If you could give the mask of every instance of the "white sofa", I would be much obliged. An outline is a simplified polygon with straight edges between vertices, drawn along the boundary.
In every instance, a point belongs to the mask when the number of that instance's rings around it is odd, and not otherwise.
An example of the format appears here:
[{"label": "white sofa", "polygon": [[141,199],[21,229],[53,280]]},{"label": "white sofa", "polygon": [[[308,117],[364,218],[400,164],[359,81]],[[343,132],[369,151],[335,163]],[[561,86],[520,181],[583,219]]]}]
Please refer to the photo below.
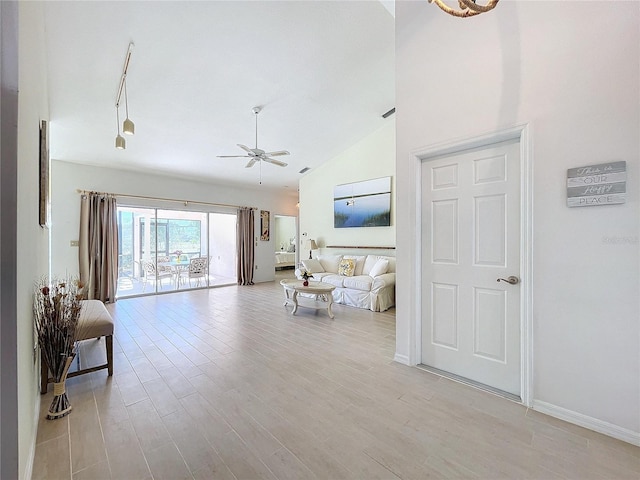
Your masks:
[{"label": "white sofa", "polygon": [[[314,260],[302,260],[304,269],[313,275],[312,281],[318,281],[330,284],[336,287],[333,293],[334,302],[341,304],[378,311],[384,311],[395,305],[395,279],[396,261],[395,257],[372,255],[361,256],[349,255],[320,255]],[[342,262],[349,259],[353,260],[353,273],[349,271],[348,265],[352,262]],[[296,269],[296,276],[301,279],[302,269]]]}]

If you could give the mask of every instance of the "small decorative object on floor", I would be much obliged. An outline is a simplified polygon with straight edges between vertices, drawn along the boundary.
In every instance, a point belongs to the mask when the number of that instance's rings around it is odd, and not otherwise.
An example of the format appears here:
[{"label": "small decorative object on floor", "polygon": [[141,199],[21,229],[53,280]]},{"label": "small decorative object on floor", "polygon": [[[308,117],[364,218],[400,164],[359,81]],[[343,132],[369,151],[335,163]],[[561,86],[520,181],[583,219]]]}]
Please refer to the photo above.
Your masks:
[{"label": "small decorative object on floor", "polygon": [[72,409],[66,393],[65,384],[68,371],[76,354],[75,348],[77,339],[79,334],[78,323],[85,286],[77,279],[68,278],[63,280],[57,279],[48,280],[44,278],[36,285],[34,303],[34,324],[38,342],[41,352],[53,376],[54,382],[54,397],[47,415],[48,419],[60,418],[68,414]]},{"label": "small decorative object on floor", "polygon": [[309,272],[305,270],[303,270],[301,276],[303,279],[304,280],[303,283],[304,286],[308,286],[309,284],[308,278],[313,278],[313,275]]}]

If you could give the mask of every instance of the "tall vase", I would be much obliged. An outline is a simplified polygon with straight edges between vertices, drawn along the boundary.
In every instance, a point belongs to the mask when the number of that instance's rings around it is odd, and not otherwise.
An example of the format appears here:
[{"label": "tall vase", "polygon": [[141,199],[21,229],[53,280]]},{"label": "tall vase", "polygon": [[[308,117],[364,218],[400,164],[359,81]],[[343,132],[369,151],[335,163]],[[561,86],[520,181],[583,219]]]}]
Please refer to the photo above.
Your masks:
[{"label": "tall vase", "polygon": [[60,377],[55,379],[54,384],[54,396],[47,415],[47,419],[57,419],[66,416],[73,409],[68,399],[66,392],[66,381],[69,369],[74,359],[76,354],[73,353],[66,358],[64,368]]}]

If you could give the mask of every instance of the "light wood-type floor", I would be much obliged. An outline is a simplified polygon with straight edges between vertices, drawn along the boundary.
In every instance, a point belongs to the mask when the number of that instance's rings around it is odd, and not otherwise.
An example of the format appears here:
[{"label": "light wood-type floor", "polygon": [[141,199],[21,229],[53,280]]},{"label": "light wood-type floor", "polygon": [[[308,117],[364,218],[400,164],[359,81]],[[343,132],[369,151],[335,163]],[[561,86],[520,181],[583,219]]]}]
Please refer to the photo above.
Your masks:
[{"label": "light wood-type floor", "polygon": [[[111,378],[103,371],[70,379],[67,388],[73,409],[70,415],[54,422],[43,419],[52,394],[43,395],[33,474],[33,479],[378,479],[476,478],[489,479],[601,479],[640,478],[640,448],[546,416],[499,397],[394,362],[395,310],[379,313],[336,305],[334,322],[324,312],[302,309],[294,317],[283,307],[281,287],[275,282],[246,287],[236,286],[122,300],[108,307],[115,320],[115,375]],[[82,358],[102,360],[104,340],[83,342]]]}]

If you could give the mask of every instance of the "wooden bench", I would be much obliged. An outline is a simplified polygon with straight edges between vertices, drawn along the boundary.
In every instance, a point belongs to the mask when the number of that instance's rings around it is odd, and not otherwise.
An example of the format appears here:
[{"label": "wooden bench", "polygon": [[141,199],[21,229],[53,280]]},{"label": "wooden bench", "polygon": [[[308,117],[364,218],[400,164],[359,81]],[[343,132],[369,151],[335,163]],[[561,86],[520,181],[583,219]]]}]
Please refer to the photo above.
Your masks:
[{"label": "wooden bench", "polygon": [[[107,363],[98,366],[81,369],[68,373],[67,378],[96,371],[103,369],[108,369],[108,375],[112,377],[113,371],[113,333],[114,327],[112,318],[103,303],[98,300],[83,300],[78,325],[79,336],[78,341],[86,340],[96,338],[105,337]],[[49,370],[43,356],[41,354],[41,394],[47,393],[48,383],[53,382],[53,378],[49,378]]]}]

